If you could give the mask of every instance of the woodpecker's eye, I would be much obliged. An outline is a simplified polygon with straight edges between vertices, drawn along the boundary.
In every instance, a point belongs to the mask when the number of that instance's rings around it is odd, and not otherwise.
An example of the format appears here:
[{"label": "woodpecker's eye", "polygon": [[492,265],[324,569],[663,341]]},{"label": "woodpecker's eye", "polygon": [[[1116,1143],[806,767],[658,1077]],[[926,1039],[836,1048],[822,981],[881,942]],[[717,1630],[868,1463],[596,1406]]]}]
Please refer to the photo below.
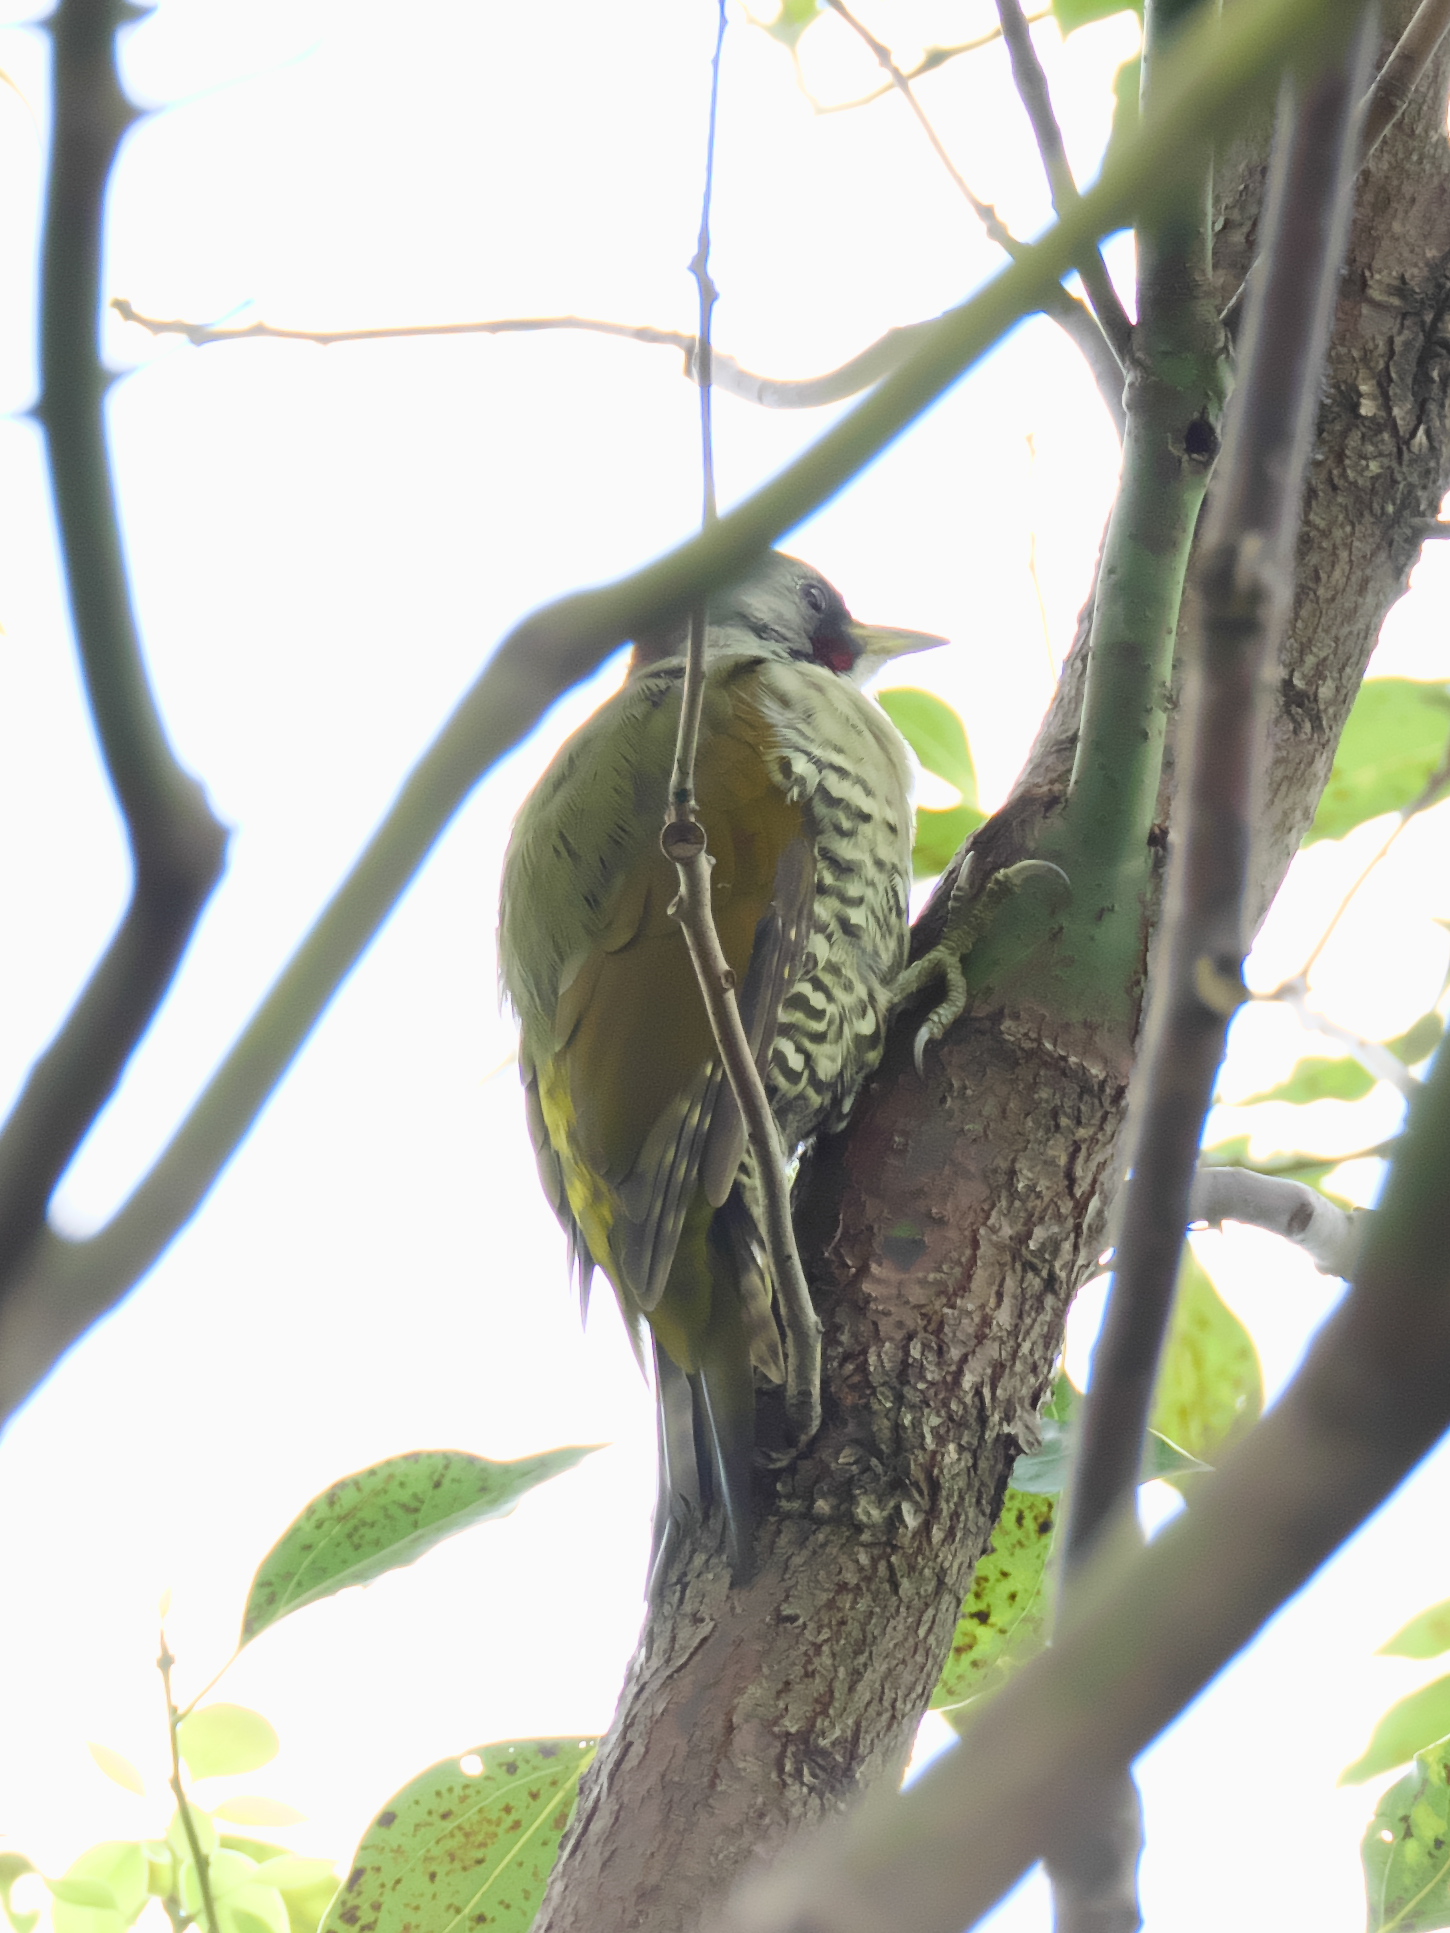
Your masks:
[{"label": "woodpecker's eye", "polygon": [[824,615],[827,607],[827,600],[825,592],[821,586],[813,582],[807,582],[801,586],[802,600],[810,611],[817,616]]}]

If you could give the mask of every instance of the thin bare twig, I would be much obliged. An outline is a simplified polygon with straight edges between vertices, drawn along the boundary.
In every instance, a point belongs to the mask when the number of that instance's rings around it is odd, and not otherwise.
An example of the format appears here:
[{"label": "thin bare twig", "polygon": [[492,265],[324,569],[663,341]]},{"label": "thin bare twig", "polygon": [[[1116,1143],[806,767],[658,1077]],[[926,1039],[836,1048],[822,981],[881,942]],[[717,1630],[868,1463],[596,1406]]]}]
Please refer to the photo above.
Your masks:
[{"label": "thin bare twig", "polygon": [[1308,1252],[1320,1273],[1350,1279],[1355,1269],[1371,1211],[1358,1208],[1346,1210],[1306,1183],[1232,1166],[1200,1168],[1192,1185],[1189,1224],[1219,1228],[1225,1220],[1262,1228]]},{"label": "thin bare twig", "polygon": [[912,355],[786,469],[704,532],[643,569],[603,588],[566,597],[529,616],[505,638],[403,785],[377,831],[146,1176],[109,1222],[90,1239],[75,1242],[43,1230],[0,1310],[0,1422],[5,1421],[91,1323],[116,1305],[194,1215],[327,1006],[477,781],[536,724],[551,702],[631,636],[680,620],[701,593],[740,574],[760,552],[814,511],[888,445],[1061,280],[1088,239],[1122,226],[1174,170],[1184,146],[1232,122],[1261,77],[1320,24],[1322,0],[1263,0],[1187,46],[1160,113],[1150,109],[1138,135],[1113,156],[1074,214],[1048,231],[1017,264],[921,334]]},{"label": "thin bare twig", "polygon": [[[662,847],[677,868],[680,890],[673,907],[687,944],[720,1056],[745,1129],[763,1199],[763,1231],[786,1338],[786,1407],[800,1442],[809,1441],[819,1427],[821,1326],[813,1308],[795,1240],[788,1181],[779,1140],[763,1081],[739,1014],[735,976],[723,952],[712,911],[706,828],[698,821],[694,769],[705,686],[706,611],[702,600],[692,610],[681,710]],[[710,397],[711,352],[710,323],[716,292],[708,267],[720,58],[726,22],[725,0],[719,0],[719,24],[713,65],[706,166],[698,247],[690,268],[698,284],[704,529],[716,519]]]},{"label": "thin bare twig", "polygon": [[1423,0],[1374,82],[1363,104],[1364,121],[1361,142],[1361,165],[1367,160],[1402,112],[1450,26],[1450,0]]},{"label": "thin bare twig", "polygon": [[1127,1767],[1381,1503],[1450,1426],[1450,1191],[1445,1188],[1445,1149],[1450,1146],[1450,1056],[1445,1056],[1420,1092],[1349,1292],[1318,1335],[1303,1367],[1278,1403],[1204,1480],[1193,1506],[1120,1567],[1105,1550],[1084,1579],[1083,1610],[1016,1678],[979,1706],[957,1749],[945,1754],[901,1797],[882,1795],[800,1841],[767,1872],[743,1885],[713,1933],[880,1933],[960,1933],[1001,1898],[1098,1788],[1121,1780]]},{"label": "thin bare twig", "polygon": [[[945,169],[990,239],[1014,260],[1020,259],[1025,247],[1002,222],[995,208],[978,197],[961,174],[890,51],[847,7],[843,0],[828,0],[829,5],[865,44],[890,78],[891,85],[902,95]],[[1061,325],[1082,351],[1121,435],[1124,423],[1122,357],[1093,312],[1060,287],[1043,302],[1042,311]]]},{"label": "thin bare twig", "polygon": [[44,236],[41,335],[42,395],[35,412],[45,429],[69,599],[89,702],[111,785],[125,822],[133,869],[131,897],[122,922],[57,1036],[34,1066],[0,1138],[0,1295],[42,1227],[53,1189],[106,1102],[159,1006],[223,865],[227,837],[196,781],[180,767],[166,737],[144,665],[120,541],[103,414],[107,377],[98,359],[96,339],[105,188],[120,137],[136,116],[120,91],[113,63],[114,14],[83,0],[67,0],[52,18],[54,114]]},{"label": "thin bare twig", "polygon": [[[971,40],[946,46],[928,47],[914,67],[903,70],[906,80],[915,81],[940,68],[959,56],[978,51],[1002,38],[1000,26]],[[895,91],[895,83],[889,79],[882,86],[863,96],[842,102],[822,103],[802,83],[802,89],[815,112],[820,115],[848,112],[887,97]],[[1031,23],[1051,18],[1053,10],[1049,7],[1026,16]]]},{"label": "thin bare twig", "polygon": [[[1019,0],[996,0],[1000,27],[1007,46],[1017,92],[1031,124],[1048,182],[1054,209],[1060,216],[1080,198],[1052,103],[1048,83]],[[1099,248],[1086,252],[1078,268],[1095,314],[1120,364],[1125,366],[1131,342],[1133,326],[1111,280]]]},{"label": "thin bare twig", "polygon": [[[198,347],[252,340],[292,341],[320,346],[435,336],[459,336],[572,330],[673,348],[682,354],[686,379],[698,380],[696,335],[690,333],[575,316],[501,318],[466,323],[401,325],[346,331],[317,331],[276,326],[260,320],[246,325],[208,324],[182,318],[158,318],[141,313],[125,298],[114,298],[111,307],[123,318],[156,336],[179,335]],[[905,362],[941,317],[888,329],[877,341],[833,371],[805,379],[778,379],[755,374],[715,348],[712,352],[712,386],[756,406],[778,409],[817,408],[861,394]],[[1087,360],[1120,433],[1123,421],[1121,372],[1090,311],[1057,284],[1045,294],[1040,306],[1073,338]],[[1022,251],[1013,243],[1014,260]]]}]

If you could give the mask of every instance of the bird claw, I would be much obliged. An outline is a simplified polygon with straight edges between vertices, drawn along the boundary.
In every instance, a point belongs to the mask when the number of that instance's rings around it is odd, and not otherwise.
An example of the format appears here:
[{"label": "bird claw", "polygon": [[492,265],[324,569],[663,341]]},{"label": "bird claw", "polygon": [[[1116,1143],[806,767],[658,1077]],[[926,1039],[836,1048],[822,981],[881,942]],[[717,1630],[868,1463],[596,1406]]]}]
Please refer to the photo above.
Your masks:
[{"label": "bird claw", "polygon": [[924,1079],[924,1058],[927,1045],[939,1040],[964,1012],[970,997],[963,965],[1002,901],[1035,880],[1047,880],[1071,891],[1067,874],[1052,862],[1029,859],[995,873],[978,894],[968,897],[975,855],[969,854],[949,898],[946,925],[940,942],[903,972],[892,987],[890,1010],[893,1014],[938,981],[944,985],[944,994],[919,1027],[913,1041],[913,1059],[919,1077]]}]

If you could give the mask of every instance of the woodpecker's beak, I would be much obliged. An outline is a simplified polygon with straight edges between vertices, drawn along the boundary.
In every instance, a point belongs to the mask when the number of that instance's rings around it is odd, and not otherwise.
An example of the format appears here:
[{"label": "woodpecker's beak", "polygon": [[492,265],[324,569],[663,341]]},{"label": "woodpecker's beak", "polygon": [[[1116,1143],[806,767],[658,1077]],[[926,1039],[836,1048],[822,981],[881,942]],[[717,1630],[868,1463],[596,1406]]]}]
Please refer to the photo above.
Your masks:
[{"label": "woodpecker's beak", "polygon": [[853,620],[849,624],[850,635],[861,651],[853,674],[856,682],[863,682],[896,658],[941,647],[950,641],[944,637],[910,630],[867,625]]}]

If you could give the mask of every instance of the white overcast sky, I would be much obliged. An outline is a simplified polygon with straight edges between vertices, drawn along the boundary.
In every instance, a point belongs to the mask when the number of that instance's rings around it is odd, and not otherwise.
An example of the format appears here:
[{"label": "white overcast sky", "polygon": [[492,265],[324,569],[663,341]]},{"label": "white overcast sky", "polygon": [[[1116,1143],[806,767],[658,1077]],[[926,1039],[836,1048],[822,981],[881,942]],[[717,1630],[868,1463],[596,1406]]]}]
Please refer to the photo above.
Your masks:
[{"label": "white overcast sky", "polygon": [[[266,1634],[225,1683],[279,1726],[282,1756],[245,1782],[307,1812],[295,1844],[345,1860],[372,1811],[424,1764],[493,1738],[603,1729],[637,1628],[652,1479],[651,1409],[605,1297],[581,1336],[558,1234],[535,1185],[494,971],[494,902],[502,843],[515,806],[558,742],[619,675],[572,695],[468,803],[194,1223],[135,1294],[60,1369],[0,1443],[4,1705],[0,1840],[56,1872],[94,1839],[155,1833],[164,1820],[154,1607],[167,1587],[183,1697],[224,1661],[255,1563],[302,1504],[340,1474],[411,1447],[457,1447],[504,1459],[570,1441],[610,1446],[495,1525]],[[65,1184],[59,1213],[78,1231],[102,1219],[142,1173],[497,638],[532,605],[637,565],[687,532],[697,501],[694,400],[670,351],[559,335],[333,348],[157,344],[112,320],[114,446],[140,616],[167,726],[234,833],[230,867],[153,1034]],[[159,111],[128,138],[112,196],[107,289],[153,314],[343,326],[566,311],[687,328],[712,9],[705,0],[557,0],[545,9],[480,0],[166,0],[125,42],[132,94]],[[910,667],[965,711],[988,805],[1001,798],[1029,742],[1087,582],[1117,463],[1113,435],[1075,351],[1041,322],[1024,329],[789,543],[830,574],[859,615],[950,634],[956,647]],[[1146,1760],[1149,1926],[1357,1929],[1364,1794],[1334,1790],[1378,1710],[1436,1670],[1370,1655],[1409,1614],[1450,1592],[1450,1459],[1438,1455]],[[9,912],[0,1090],[9,1095],[65,1011],[125,900],[124,852],[78,691],[35,426],[32,321],[45,48],[21,11],[0,37],[1,204],[0,435],[0,889]],[[715,227],[719,346],[768,374],[809,374],[960,298],[996,261],[899,102],[817,119],[781,50],[733,11],[725,65]],[[1446,961],[1446,827],[1433,816],[1404,839],[1316,975],[1319,1004],[1370,1038],[1405,1028],[1435,996]],[[995,49],[936,74],[922,90],[965,175],[1024,234],[1047,219],[1039,171]],[[1265,1237],[1202,1237],[1199,1252],[1257,1337],[1277,1389],[1337,1291]],[[1137,42],[1127,15],[1072,37],[1038,29],[1076,162],[1089,175],[1107,130],[1112,72]],[[1266,986],[1298,965],[1374,832],[1300,861],[1252,970]],[[737,499],[820,432],[832,413],[771,414],[718,402],[721,496]],[[1443,678],[1450,579],[1438,555],[1390,625],[1378,668]],[[988,25],[987,0],[883,0],[868,17],[905,58]],[[1240,1021],[1228,1092],[1261,1088],[1318,1045],[1279,1010]],[[831,22],[804,43],[813,84],[838,99],[876,84],[870,60]],[[1393,1129],[1396,1108],[1381,1096],[1283,1127],[1349,1149]],[[141,1763],[154,1796],[132,1799],[92,1767],[88,1737]],[[1030,1881],[997,1924],[1045,1928],[1044,1893]]]}]

